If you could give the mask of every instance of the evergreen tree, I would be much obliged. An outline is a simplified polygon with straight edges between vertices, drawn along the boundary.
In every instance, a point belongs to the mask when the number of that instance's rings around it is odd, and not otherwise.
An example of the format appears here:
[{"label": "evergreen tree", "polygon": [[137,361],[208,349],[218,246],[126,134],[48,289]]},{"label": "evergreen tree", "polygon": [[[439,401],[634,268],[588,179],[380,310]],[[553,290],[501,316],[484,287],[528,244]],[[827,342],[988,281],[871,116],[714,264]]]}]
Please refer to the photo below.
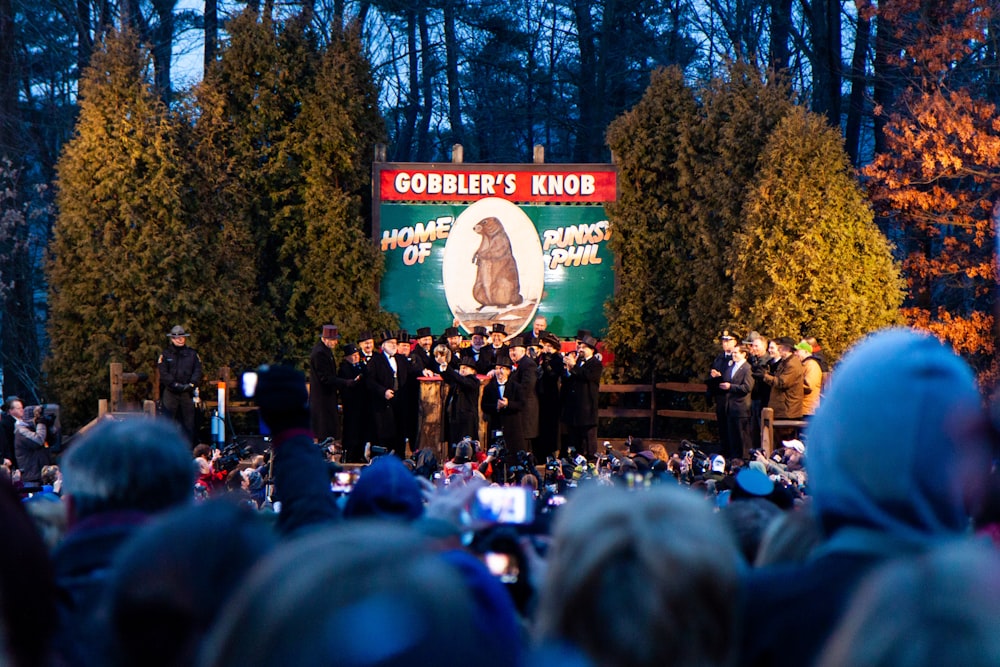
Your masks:
[{"label": "evergreen tree", "polygon": [[687,204],[679,195],[677,163],[682,132],[695,121],[698,111],[693,91],[685,85],[682,72],[676,67],[655,72],[645,96],[634,108],[614,121],[608,130],[608,141],[619,166],[620,200],[606,207],[615,230],[608,242],[618,260],[616,269],[618,288],[607,309],[609,325],[607,341],[615,351],[618,362],[622,367],[649,369],[661,374],[684,367],[686,359],[672,352],[673,345],[664,345],[664,341],[679,341],[689,334],[688,312],[692,294],[688,262],[689,252],[683,243]]},{"label": "evergreen tree", "polygon": [[899,322],[903,292],[899,268],[893,261],[890,244],[873,222],[873,213],[852,172],[838,131],[828,126],[823,117],[798,108],[786,116],[772,134],[761,156],[759,172],[743,206],[744,228],[734,236],[732,312],[743,330],[753,329],[796,337],[810,335],[820,339],[829,358],[836,359],[855,341],[870,331]]},{"label": "evergreen tree", "polygon": [[[271,359],[292,359],[302,355],[293,347],[311,327],[307,323],[289,319],[289,306],[299,275],[298,253],[304,239],[302,154],[294,132],[304,101],[310,97],[314,88],[318,50],[300,16],[281,23],[248,7],[227,24],[229,39],[222,47],[219,61],[208,72],[196,95],[199,106],[211,112],[197,121],[196,130],[211,138],[213,149],[225,156],[226,173],[240,193],[233,192],[231,219],[242,218],[247,225],[255,249],[256,303],[267,313],[267,324],[260,333],[270,346]],[[204,126],[209,123],[217,125],[217,130]]]},{"label": "evergreen tree", "polygon": [[205,308],[199,286],[206,273],[199,236],[192,234],[184,212],[184,173],[178,144],[167,111],[149,84],[149,58],[131,32],[109,34],[103,48],[96,52],[80,85],[80,113],[74,138],[67,143],[58,164],[57,218],[48,263],[51,354],[47,368],[68,423],[77,425],[95,415],[98,397],[108,395],[108,363],[121,361],[127,370],[152,374],[170,323],[178,322],[192,328],[191,319]]},{"label": "evergreen tree", "polygon": [[[676,342],[678,358],[689,359],[697,373],[705,374],[717,351],[717,336],[724,329],[733,329],[737,324],[728,308],[733,287],[731,271],[734,255],[743,250],[736,245],[735,237],[745,224],[742,215],[743,204],[759,167],[760,156],[774,128],[793,108],[790,89],[778,76],[766,81],[760,72],[745,63],[733,63],[726,77],[714,78],[699,91],[702,112],[694,124],[687,128],[683,138],[684,146],[678,167],[680,195],[690,206],[684,234],[677,242],[685,246],[691,293],[687,334]],[[736,330],[741,336],[748,332]]]},{"label": "evergreen tree", "polygon": [[680,71],[658,72],[640,104],[613,123],[607,137],[620,169],[620,200],[608,210],[616,234],[611,239],[618,263],[618,291],[609,304],[609,342],[623,366],[644,369],[630,379],[641,380],[650,368],[662,376],[702,378],[716,352],[716,333],[726,328],[744,336],[752,326],[769,335],[816,335],[834,357],[863,333],[895,320],[899,299],[899,280],[886,239],[879,234],[848,167],[837,133],[793,105],[787,87],[779,83],[764,83],[760,74],[736,64],[727,76],[695,90],[686,86]]},{"label": "evergreen tree", "polygon": [[[392,326],[395,320],[380,311],[377,285],[382,272],[381,256],[365,233],[363,210],[371,202],[361,194],[370,191],[373,146],[384,139],[385,130],[377,106],[378,93],[373,82],[369,64],[362,54],[360,41],[354,31],[343,32],[335,29],[320,64],[314,93],[303,101],[303,109],[297,126],[304,176],[303,207],[303,236],[294,254],[299,276],[288,304],[288,320],[306,324],[296,329],[293,348],[307,354],[322,323],[336,322],[345,334],[352,336],[366,329]],[[288,244],[299,243],[299,239],[289,239]]]}]

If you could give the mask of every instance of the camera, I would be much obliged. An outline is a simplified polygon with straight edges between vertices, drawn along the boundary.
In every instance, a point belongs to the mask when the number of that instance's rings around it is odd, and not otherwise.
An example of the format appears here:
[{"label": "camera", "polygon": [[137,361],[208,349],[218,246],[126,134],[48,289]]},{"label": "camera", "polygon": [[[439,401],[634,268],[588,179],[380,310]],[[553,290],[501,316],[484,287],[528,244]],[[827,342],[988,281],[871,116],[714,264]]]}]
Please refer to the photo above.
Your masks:
[{"label": "camera", "polygon": [[249,445],[235,442],[222,449],[219,458],[213,463],[215,470],[228,473],[237,468],[241,460],[248,457],[252,454],[252,449]]},{"label": "camera", "polygon": [[45,412],[45,405],[40,405],[35,407],[33,415],[35,423],[44,423],[47,427],[51,427],[55,424],[56,417],[54,414]]}]

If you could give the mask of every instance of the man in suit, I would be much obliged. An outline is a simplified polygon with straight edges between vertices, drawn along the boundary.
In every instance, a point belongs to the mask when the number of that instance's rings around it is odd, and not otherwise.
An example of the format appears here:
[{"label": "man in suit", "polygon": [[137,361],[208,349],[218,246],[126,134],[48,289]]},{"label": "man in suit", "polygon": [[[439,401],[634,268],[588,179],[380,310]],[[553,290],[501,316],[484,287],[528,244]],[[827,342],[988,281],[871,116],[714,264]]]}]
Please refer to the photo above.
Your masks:
[{"label": "man in suit", "polygon": [[597,341],[591,334],[585,334],[578,341],[578,351],[564,354],[564,366],[565,370],[562,383],[564,397],[563,408],[563,420],[568,429],[566,447],[575,447],[580,453],[590,455],[597,452],[597,435],[599,390],[600,380],[603,369],[601,362],[596,356]]},{"label": "man in suit", "polygon": [[487,339],[489,333],[485,326],[475,326],[472,332],[469,353],[475,362],[477,374],[482,375],[488,375],[490,371],[494,368],[495,359],[487,347]]},{"label": "man in suit", "polygon": [[747,359],[748,351],[746,347],[738,346],[732,350],[733,364],[726,367],[719,388],[724,401],[727,420],[728,448],[722,452],[727,459],[736,458],[745,458],[752,447],[751,432],[751,394],[754,384],[751,366]]},{"label": "man in suit", "polygon": [[335,325],[329,324],[322,327],[320,338],[311,350],[309,366],[309,386],[310,424],[315,438],[320,441],[329,437],[340,438],[338,407],[338,390],[345,386],[346,381],[339,377],[333,351],[339,342],[339,331]]},{"label": "man in suit", "polygon": [[555,453],[559,448],[560,398],[560,384],[564,371],[563,356],[560,351],[561,342],[555,334],[545,331],[540,336],[541,351],[538,360],[540,378],[536,386],[539,400],[539,433],[535,445],[536,455],[540,461]]},{"label": "man in suit", "polygon": [[538,379],[538,367],[534,360],[527,355],[527,347],[525,339],[520,336],[512,338],[509,344],[510,358],[514,365],[514,369],[511,375],[511,382],[519,385],[523,399],[523,408],[521,412],[521,421],[522,435],[526,448],[529,452],[533,451],[534,440],[538,437],[539,425],[539,404],[536,386]]},{"label": "man in suit", "polygon": [[524,448],[520,414],[524,405],[520,387],[510,379],[513,364],[509,357],[502,356],[497,359],[493,379],[484,387],[481,402],[481,410],[489,425],[489,440],[491,445],[495,443],[495,433],[502,430],[509,456]]},{"label": "man in suit", "polygon": [[416,338],[417,344],[412,351],[412,355],[416,375],[427,377],[432,376],[436,374],[435,363],[432,354],[434,340],[430,327],[422,327],[417,329]]},{"label": "man in suit", "polygon": [[341,397],[343,408],[343,420],[342,441],[346,456],[346,462],[355,463],[364,462],[365,422],[368,401],[366,392],[365,369],[361,362],[361,354],[356,345],[347,344],[344,349],[344,356],[338,370],[338,377],[347,384],[341,391]]},{"label": "man in suit", "polygon": [[407,364],[400,362],[397,357],[397,332],[384,330],[379,353],[373,355],[367,367],[366,382],[373,412],[375,440],[378,444],[395,452],[400,459],[405,458],[405,446],[403,440],[405,429],[401,421],[404,412],[401,403],[400,389],[407,380]]},{"label": "man in suit", "polygon": [[706,382],[710,401],[714,401],[720,442],[723,452],[729,451],[730,447],[728,431],[728,422],[726,410],[726,400],[725,393],[721,390],[719,385],[723,380],[723,374],[732,363],[732,351],[736,344],[736,338],[727,330],[720,335],[721,352],[716,356],[711,365],[709,378]]}]

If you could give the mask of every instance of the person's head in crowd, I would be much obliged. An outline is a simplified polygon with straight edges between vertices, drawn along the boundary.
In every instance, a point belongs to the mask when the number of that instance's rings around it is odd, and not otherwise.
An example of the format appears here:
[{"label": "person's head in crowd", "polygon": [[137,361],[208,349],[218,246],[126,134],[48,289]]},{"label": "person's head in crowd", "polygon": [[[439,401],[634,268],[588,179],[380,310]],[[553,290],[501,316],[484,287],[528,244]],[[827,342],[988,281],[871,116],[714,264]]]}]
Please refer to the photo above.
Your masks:
[{"label": "person's head in crowd", "polygon": [[417,344],[427,352],[429,353],[433,345],[434,338],[429,327],[422,327],[417,329]]},{"label": "person's head in crowd", "polygon": [[212,456],[212,449],[210,445],[204,444],[198,444],[193,448],[192,453],[193,458],[203,458],[210,461]]},{"label": "person's head in crowd", "polygon": [[189,501],[194,480],[190,450],[186,437],[173,422],[159,419],[137,419],[122,421],[104,421],[82,436],[62,459],[63,494],[69,501],[71,522],[99,513],[117,511],[134,511],[152,513]]},{"label": "person's head in crowd", "polygon": [[539,596],[537,631],[542,642],[567,642],[581,649],[596,665],[631,666],[727,665],[734,658],[736,623],[734,600],[738,590],[739,553],[730,533],[708,504],[691,491],[672,486],[656,486],[641,494],[614,487],[594,486],[579,489],[555,519],[547,576]]},{"label": "person's head in crowd", "polygon": [[471,461],[474,453],[472,445],[470,441],[464,440],[455,444],[455,452],[451,462],[458,464],[462,464]]},{"label": "person's head in crowd", "polygon": [[493,346],[496,348],[502,347],[507,337],[507,333],[504,325],[500,323],[495,323],[492,328],[489,335]]},{"label": "person's head in crowd", "polygon": [[725,330],[720,335],[720,345],[723,353],[730,354],[736,345],[737,343],[737,338],[727,330]]},{"label": "person's head in crowd", "polygon": [[357,346],[361,353],[366,356],[371,356],[374,350],[375,343],[374,340],[374,335],[369,331],[363,331],[359,336]]},{"label": "person's head in crowd", "polygon": [[49,664],[47,656],[57,619],[56,592],[52,567],[45,544],[12,485],[7,480],[0,480],[0,524],[3,528],[3,541],[0,550],[0,641],[0,665],[7,656],[14,667],[41,667]]},{"label": "person's head in crowd", "polygon": [[412,345],[409,333],[405,330],[400,330],[397,335],[397,354],[408,357],[410,354]]},{"label": "person's head in crowd", "polygon": [[47,465],[42,468],[41,473],[41,480],[43,486],[51,487],[52,491],[57,494],[61,493],[62,479],[62,474],[58,465]]},{"label": "person's head in crowd", "polygon": [[525,341],[522,336],[516,336],[509,341],[509,355],[512,362],[516,364],[520,362],[527,352]]},{"label": "person's head in crowd", "polygon": [[803,361],[812,355],[812,346],[804,340],[797,343],[794,347],[794,353]]},{"label": "person's head in crowd", "polygon": [[55,549],[65,534],[68,525],[66,508],[60,497],[53,492],[43,491],[34,494],[24,501],[25,508],[39,532],[46,546],[50,552]]},{"label": "person's head in crowd", "polygon": [[208,632],[226,600],[238,589],[243,578],[258,561],[276,546],[277,537],[255,512],[224,500],[218,500],[174,510],[140,529],[116,555],[100,616],[107,644],[104,665],[184,666],[193,664],[203,636]]},{"label": "person's head in crowd", "polygon": [[779,358],[786,359],[794,354],[795,346],[795,342],[793,338],[786,336],[777,339],[776,342]]},{"label": "person's head in crowd", "polygon": [[533,323],[532,333],[535,338],[539,338],[543,332],[547,330],[547,319],[543,316],[537,316]]},{"label": "person's head in crowd", "polygon": [[459,364],[459,373],[464,376],[475,375],[476,371],[475,360],[470,356],[463,356]]},{"label": "person's head in crowd", "polygon": [[803,563],[821,542],[823,538],[818,521],[813,513],[807,508],[799,508],[783,512],[766,527],[753,564],[758,567],[782,563]]},{"label": "person's head in crowd", "polygon": [[[855,347],[843,358],[830,389],[808,428],[810,485],[814,507],[827,534],[834,534],[844,526],[862,527],[873,540],[892,539],[897,549],[922,545],[942,535],[964,531],[968,525],[970,503],[983,496],[987,484],[992,431],[973,375],[967,364],[932,335],[899,328],[878,332]],[[876,454],[880,463],[871,461]]]},{"label": "person's head in crowd", "polygon": [[841,624],[828,643],[818,664],[822,667],[838,667],[842,665],[869,665],[883,667],[937,667],[945,665],[968,667],[991,667],[1000,663],[1000,635],[997,631],[997,620],[1000,616],[1000,553],[987,542],[964,540],[944,544],[923,555],[895,561],[874,572],[856,594]]},{"label": "person's head in crowd", "polygon": [[539,485],[537,476],[531,473],[527,473],[522,476],[520,483],[520,486],[531,489],[533,491],[538,491]]},{"label": "person's head in crowd", "polygon": [[546,331],[540,337],[540,341],[542,352],[549,354],[557,353],[561,347],[561,342],[558,337],[551,333]]},{"label": "person's head in crowd", "polygon": [[483,637],[471,631],[477,610],[459,571],[443,559],[426,540],[409,527],[392,523],[358,521],[319,531],[282,545],[258,566],[238,589],[206,640],[197,664],[203,667],[301,667],[319,665],[401,667],[465,667],[470,664],[496,666],[518,664],[516,646],[483,651]]},{"label": "person's head in crowd", "polygon": [[380,349],[382,353],[390,357],[395,355],[398,350],[398,344],[397,333],[394,331],[383,331],[381,338]]},{"label": "person's head in crowd", "polygon": [[653,443],[649,445],[649,451],[652,452],[657,459],[665,463],[669,463],[671,459],[670,455],[664,445],[660,443]]},{"label": "person's head in crowd", "polygon": [[458,350],[461,344],[462,336],[458,328],[453,326],[446,329],[443,335],[449,348],[454,352]]},{"label": "person's head in crowd", "polygon": [[751,331],[745,343],[749,345],[749,353],[758,358],[763,358],[767,355],[768,340],[757,332],[755,331]]},{"label": "person's head in crowd", "polygon": [[485,326],[475,326],[471,335],[471,347],[476,350],[478,350],[485,346],[487,337],[489,337],[489,332]]},{"label": "person's head in crowd", "polygon": [[504,355],[497,358],[495,369],[495,379],[500,384],[505,384],[508,380],[510,376],[512,368],[512,363],[509,357]]},{"label": "person's head in crowd", "polygon": [[769,358],[773,360],[777,360],[781,357],[777,342],[777,341],[773,339],[768,342],[767,347],[767,353]]},{"label": "person's head in crowd", "polygon": [[727,504],[721,508],[720,513],[733,535],[747,564],[751,564],[755,562],[764,535],[769,525],[777,519],[783,512],[772,501],[759,497],[744,497]]},{"label": "person's head in crowd", "polygon": [[349,519],[368,518],[376,518],[412,521],[418,518],[423,512],[423,500],[419,484],[414,476],[399,459],[390,454],[376,459],[368,466],[363,469],[344,507],[344,517]]}]

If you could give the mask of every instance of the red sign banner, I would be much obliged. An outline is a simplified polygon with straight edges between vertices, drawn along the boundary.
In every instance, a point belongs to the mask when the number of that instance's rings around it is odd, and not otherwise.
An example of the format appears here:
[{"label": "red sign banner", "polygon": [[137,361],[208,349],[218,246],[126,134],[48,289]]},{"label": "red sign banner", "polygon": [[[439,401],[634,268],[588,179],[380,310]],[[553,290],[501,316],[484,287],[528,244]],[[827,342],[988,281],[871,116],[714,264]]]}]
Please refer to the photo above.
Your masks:
[{"label": "red sign banner", "polygon": [[509,170],[497,165],[468,165],[461,167],[454,165],[410,165],[406,168],[384,168],[379,171],[379,196],[382,201],[434,202],[453,201],[473,201],[487,197],[497,197],[514,202],[529,203],[601,203],[617,200],[617,173],[614,167],[574,169],[565,165]]}]

